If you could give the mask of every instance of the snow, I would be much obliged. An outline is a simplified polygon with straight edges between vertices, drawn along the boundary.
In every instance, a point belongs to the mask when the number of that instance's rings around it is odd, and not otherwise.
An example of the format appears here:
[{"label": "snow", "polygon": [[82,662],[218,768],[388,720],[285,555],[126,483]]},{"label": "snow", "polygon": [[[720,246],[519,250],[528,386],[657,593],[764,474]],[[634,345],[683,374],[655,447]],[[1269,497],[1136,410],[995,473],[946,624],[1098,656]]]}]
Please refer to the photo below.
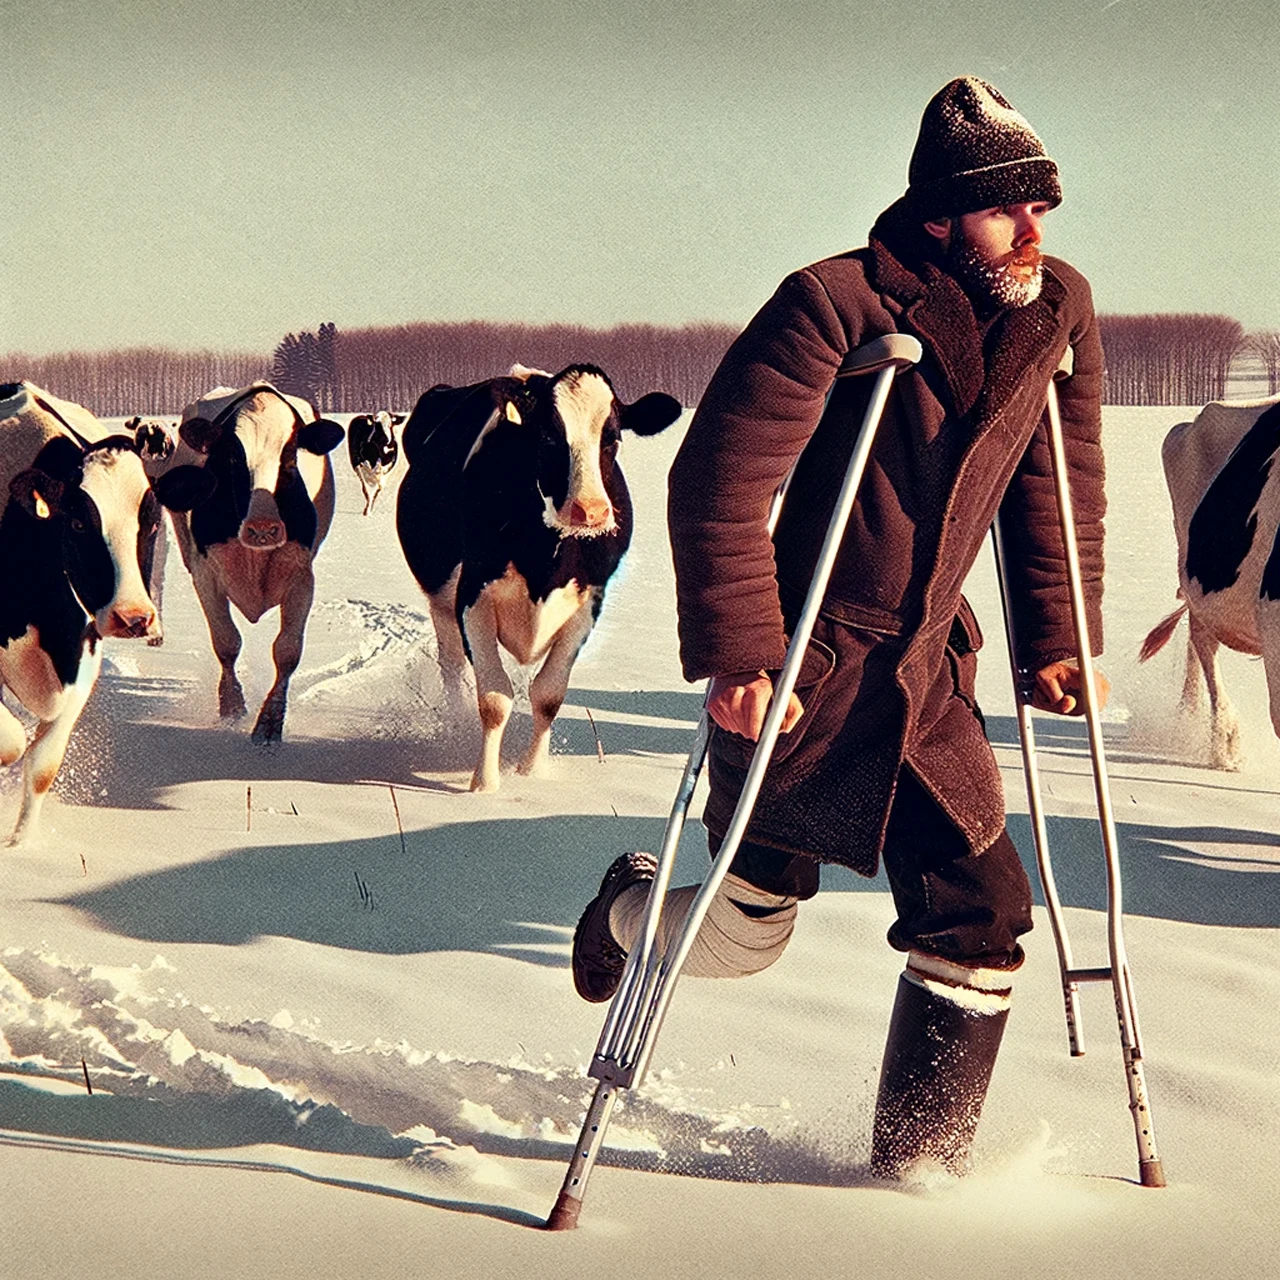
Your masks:
[{"label": "snow", "polygon": [[[528,1277],[605,1267],[637,1278],[735,1275],[1256,1276],[1280,1259],[1269,1208],[1280,1168],[1275,1097],[1280,907],[1277,763],[1260,662],[1225,654],[1223,674],[1243,720],[1246,768],[1232,775],[1207,769],[1208,718],[1178,713],[1184,632],[1146,667],[1135,662],[1140,639],[1174,605],[1174,539],[1159,464],[1159,442],[1180,409],[1106,409],[1110,489],[1105,669],[1114,684],[1106,737],[1125,868],[1126,935],[1141,1018],[1154,1129],[1170,1187],[1141,1189],[1110,994],[1103,985],[1082,990],[1086,1056],[1068,1057],[1052,938],[1040,906],[967,1180],[887,1187],[867,1177],[868,1132],[880,1054],[901,959],[883,941],[892,913],[885,883],[834,872],[801,911],[791,948],[768,972],[736,983],[682,982],[643,1088],[620,1103],[576,1233],[542,1234],[591,1090],[583,1075],[605,1012],[576,998],[566,965],[573,922],[617,852],[657,847],[701,699],[678,673],[663,480],[683,427],[626,446],[624,462],[638,508],[638,537],[577,666],[544,780],[508,774],[494,796],[466,792],[479,735],[472,710],[445,707],[425,605],[397,547],[392,493],[365,519],[357,479],[338,458],[338,518],[317,560],[318,591],[281,746],[262,749],[216,721],[216,664],[190,583],[173,556],[165,596],[165,646],[108,641],[102,681],[75,733],[37,844],[0,853],[0,1170],[5,1276],[387,1276]],[[1103,887],[1083,726],[1038,718],[1050,835],[1078,964],[1104,964]],[[987,637],[979,689],[1004,773],[1014,839],[1029,858],[1029,831],[992,570],[984,559],[970,585]],[[269,686],[274,613],[246,632],[241,668],[251,712]],[[700,827],[689,824],[678,877],[705,865]],[[507,736],[514,762],[530,729],[526,705]],[[0,780],[7,821],[17,806],[15,768]]]}]

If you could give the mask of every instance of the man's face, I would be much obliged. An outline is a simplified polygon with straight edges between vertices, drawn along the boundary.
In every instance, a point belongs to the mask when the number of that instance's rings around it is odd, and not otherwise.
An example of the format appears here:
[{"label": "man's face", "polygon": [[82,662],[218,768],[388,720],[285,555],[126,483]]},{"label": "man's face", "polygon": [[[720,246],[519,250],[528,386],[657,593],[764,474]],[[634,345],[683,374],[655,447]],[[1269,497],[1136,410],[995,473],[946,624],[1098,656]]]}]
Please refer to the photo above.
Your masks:
[{"label": "man's face", "polygon": [[1042,220],[1049,210],[1048,203],[1038,202],[993,207],[926,224],[927,230],[945,242],[948,264],[958,279],[975,297],[984,298],[1003,306],[1024,306],[1039,296],[1042,283],[1042,257],[1039,248],[1042,238]]}]

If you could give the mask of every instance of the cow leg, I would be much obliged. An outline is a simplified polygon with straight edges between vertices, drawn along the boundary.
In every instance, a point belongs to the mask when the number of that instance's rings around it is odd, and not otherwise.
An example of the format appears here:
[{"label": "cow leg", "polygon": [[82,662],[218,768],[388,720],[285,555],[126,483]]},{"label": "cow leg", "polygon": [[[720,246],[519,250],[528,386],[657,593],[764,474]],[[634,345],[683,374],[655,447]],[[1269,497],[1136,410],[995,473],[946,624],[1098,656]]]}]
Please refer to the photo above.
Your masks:
[{"label": "cow leg", "polygon": [[1242,763],[1242,755],[1238,717],[1221,681],[1217,657],[1219,643],[1211,629],[1190,613],[1190,643],[1194,649],[1207,685],[1211,720],[1210,743],[1210,762],[1212,767],[1228,771],[1238,771]]},{"label": "cow leg", "polygon": [[0,766],[8,766],[20,758],[26,750],[27,738],[24,726],[4,703],[0,700]]},{"label": "cow leg", "polygon": [[282,739],[289,682],[300,661],[306,624],[314,597],[314,580],[311,573],[298,573],[281,602],[281,629],[272,647],[276,679],[261,708],[252,733],[253,741],[260,743],[276,742]]},{"label": "cow leg", "polygon": [[361,486],[364,499],[364,508],[361,515],[368,516],[372,506],[369,487],[363,477],[361,477]]},{"label": "cow leg", "polygon": [[1256,614],[1264,668],[1268,686],[1270,715],[1273,729],[1280,737],[1280,602],[1264,598],[1259,601]]},{"label": "cow leg", "polygon": [[158,634],[149,638],[147,642],[150,647],[158,647],[164,644],[162,607],[164,579],[168,549],[168,531],[169,517],[167,511],[162,509],[155,538],[152,567],[147,587],[148,593],[155,607],[159,628]]},{"label": "cow leg", "polygon": [[377,498],[380,494],[382,489],[382,483],[380,477],[375,480],[372,491],[367,503],[366,514],[371,514],[376,504]]},{"label": "cow leg", "polygon": [[23,796],[17,821],[7,843],[10,847],[18,845],[37,831],[45,797],[53,784],[64,757],[71,732],[82,712],[97,680],[101,664],[102,648],[100,644],[83,649],[75,682],[65,688],[60,708],[53,720],[40,722],[26,756],[23,778]]},{"label": "cow leg", "polygon": [[1200,665],[1194,642],[1189,633],[1186,648],[1184,674],[1184,683],[1180,700],[1180,709],[1192,713],[1196,712],[1199,708],[1202,683]]},{"label": "cow leg", "polygon": [[513,705],[513,687],[500,657],[496,611],[492,599],[484,593],[465,613],[465,623],[476,678],[477,702],[483,732],[480,756],[470,784],[471,791],[493,791],[499,787],[501,742]]},{"label": "cow leg", "polygon": [[205,571],[197,571],[193,576],[193,583],[208,625],[213,649],[222,669],[218,692],[220,718],[238,719],[245,715],[246,709],[242,687],[235,673],[235,667],[241,648],[241,636],[232,618],[228,599]]},{"label": "cow leg", "polygon": [[537,774],[543,771],[548,758],[552,724],[561,707],[568,688],[572,667],[594,624],[593,604],[588,600],[561,628],[554,639],[543,664],[531,683],[529,692],[533,719],[533,735],[528,751],[518,767],[520,774]]},{"label": "cow leg", "polygon": [[456,600],[460,566],[439,591],[428,596],[429,609],[437,642],[437,656],[447,703],[461,701],[467,660],[457,619]]}]

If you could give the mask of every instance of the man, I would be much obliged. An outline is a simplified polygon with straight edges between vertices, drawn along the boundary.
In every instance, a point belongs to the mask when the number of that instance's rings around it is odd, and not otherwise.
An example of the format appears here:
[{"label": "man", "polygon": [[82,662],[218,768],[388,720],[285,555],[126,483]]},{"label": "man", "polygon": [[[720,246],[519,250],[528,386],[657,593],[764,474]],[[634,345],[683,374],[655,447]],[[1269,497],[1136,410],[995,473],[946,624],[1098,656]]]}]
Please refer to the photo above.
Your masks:
[{"label": "man", "polygon": [[[1070,347],[1075,364],[1060,393],[1091,636],[1101,640],[1103,464],[1099,441],[1102,354],[1087,281],[1066,263],[1040,255],[1043,218],[1062,199],[1057,168],[1028,124],[989,83],[967,77],[950,82],[927,105],[909,168],[909,190],[877,219],[866,246],[790,275],[732,346],[708,388],[671,472],[669,513],[676,570],[682,662],[688,679],[711,677],[710,793],[704,816],[714,854],[729,825],[793,625],[800,609],[873,380],[833,378],[845,353],[888,331],[915,334],[925,357],[895,383],[752,823],[698,937],[685,972],[720,977],[756,972],[778,958],[791,934],[798,902],[817,892],[819,862],[835,862],[871,876],[882,856],[898,914],[889,943],[907,954],[885,1051],[872,1140],[872,1169],[886,1177],[902,1177],[923,1161],[963,1173],[1024,952],[1016,939],[1031,928],[1029,884],[1005,827],[1001,781],[973,693],[980,632],[960,589],[994,519],[1001,520],[1022,668],[1038,708],[1068,714],[1081,711],[1065,565],[1044,422],[1046,387]],[[574,981],[586,999],[609,998],[638,929],[655,863],[646,853],[617,859],[574,934]],[[771,495],[799,457],[773,541],[766,528]],[[680,919],[696,888],[672,890],[671,917]]]}]

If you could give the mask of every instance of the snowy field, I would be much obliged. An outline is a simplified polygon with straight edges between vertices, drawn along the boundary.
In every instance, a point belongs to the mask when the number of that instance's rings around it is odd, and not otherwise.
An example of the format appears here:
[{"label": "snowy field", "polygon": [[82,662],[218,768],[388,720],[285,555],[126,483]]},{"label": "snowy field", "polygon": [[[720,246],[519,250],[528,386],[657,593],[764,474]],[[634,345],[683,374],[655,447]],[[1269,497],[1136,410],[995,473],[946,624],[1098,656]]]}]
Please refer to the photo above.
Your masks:
[{"label": "snowy field", "polygon": [[[1175,603],[1174,547],[1158,447],[1177,409],[1107,409],[1110,502],[1106,609],[1110,763],[1125,866],[1128,945],[1142,1021],[1155,1134],[1170,1187],[1141,1189],[1109,990],[1084,989],[1085,1058],[1068,1057],[1051,935],[1041,907],[967,1181],[903,1191],[867,1177],[870,1112],[900,958],[883,941],[892,913],[885,883],[828,871],[779,964],[740,984],[682,983],[644,1088],[619,1108],[576,1233],[542,1234],[590,1091],[584,1072],[604,1011],[576,999],[567,967],[572,924],[617,852],[657,846],[700,704],[677,667],[663,481],[683,428],[625,446],[639,532],[573,679],[546,780],[508,776],[495,796],[466,793],[479,729],[443,718],[427,610],[394,539],[394,484],[369,519],[340,449],[338,517],[317,561],[318,592],[281,746],[262,750],[215,720],[215,665],[199,607],[175,552],[168,565],[164,647],[109,641],[103,679],[75,734],[37,845],[0,854],[0,1276],[47,1277],[663,1277],[1255,1277],[1280,1268],[1273,1218],[1280,1157],[1276,1088],[1280,1034],[1280,751],[1270,732],[1261,663],[1227,653],[1223,670],[1244,723],[1247,766],[1237,775],[1207,770],[1207,718],[1178,715],[1185,630],[1147,667],[1135,662],[1140,639]],[[1082,725],[1041,718],[1051,837],[1079,964],[1104,964],[1103,893]],[[1005,777],[1014,836],[1027,859],[1031,850],[993,576],[984,560],[970,591],[988,635],[980,690]],[[269,686],[274,612],[248,634],[240,666],[252,712]],[[0,824],[8,831],[19,801],[17,768],[0,780]],[[703,833],[691,823],[682,857],[700,869]],[[518,714],[507,737],[513,761],[530,729]]]}]

